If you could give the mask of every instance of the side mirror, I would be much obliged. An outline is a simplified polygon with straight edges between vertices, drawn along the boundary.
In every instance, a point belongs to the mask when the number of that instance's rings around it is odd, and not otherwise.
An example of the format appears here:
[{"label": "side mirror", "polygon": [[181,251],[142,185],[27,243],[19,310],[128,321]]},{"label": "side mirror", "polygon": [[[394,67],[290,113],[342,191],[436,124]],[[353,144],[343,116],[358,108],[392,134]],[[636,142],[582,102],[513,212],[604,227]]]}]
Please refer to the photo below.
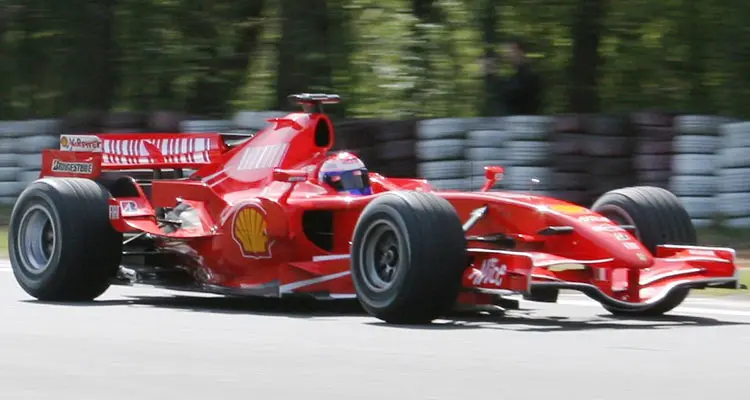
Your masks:
[{"label": "side mirror", "polygon": [[291,183],[284,193],[282,193],[278,200],[280,204],[286,204],[297,183],[308,181],[308,172],[303,170],[286,170],[277,168],[273,170],[273,180],[280,182]]},{"label": "side mirror", "polygon": [[308,172],[303,170],[295,170],[273,169],[273,179],[276,181],[290,183],[303,182],[308,180]]},{"label": "side mirror", "polygon": [[496,182],[501,180],[504,176],[504,167],[498,166],[484,166],[485,174],[485,185],[479,190],[485,192],[492,188],[496,183]]}]

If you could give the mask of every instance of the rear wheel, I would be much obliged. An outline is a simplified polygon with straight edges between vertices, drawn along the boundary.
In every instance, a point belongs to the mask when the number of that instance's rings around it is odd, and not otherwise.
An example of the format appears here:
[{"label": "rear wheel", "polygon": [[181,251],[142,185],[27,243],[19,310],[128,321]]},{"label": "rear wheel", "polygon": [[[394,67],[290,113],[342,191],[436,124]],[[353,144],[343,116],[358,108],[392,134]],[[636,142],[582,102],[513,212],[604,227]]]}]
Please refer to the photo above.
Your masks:
[{"label": "rear wheel", "polygon": [[446,313],[455,303],[460,289],[462,275],[467,266],[466,242],[461,223],[452,205],[446,200],[432,193],[412,191],[386,193],[373,200],[363,211],[357,223],[352,243],[352,276],[359,301],[368,313],[389,323],[410,324],[428,323]]},{"label": "rear wheel", "polygon": [[99,296],[109,287],[111,279],[116,276],[122,255],[122,234],[113,229],[109,221],[108,206],[109,192],[96,182],[87,179],[71,178],[47,178],[36,181],[27,187],[17,200],[10,219],[9,254],[15,278],[24,291],[35,298],[45,301],[85,301],[92,300]]},{"label": "rear wheel", "polygon": [[[657,187],[642,186],[613,190],[602,195],[592,206],[592,210],[618,223],[625,225],[632,225],[636,228],[635,235],[639,240],[652,254],[656,254],[656,247],[661,244],[692,245],[697,244],[697,234],[688,213],[677,197],[667,190]],[[609,312],[617,315],[638,316],[652,316],[664,314],[678,306],[685,300],[689,293],[690,289],[679,289],[672,292],[662,300],[653,304],[649,309],[635,311],[604,306]]]}]

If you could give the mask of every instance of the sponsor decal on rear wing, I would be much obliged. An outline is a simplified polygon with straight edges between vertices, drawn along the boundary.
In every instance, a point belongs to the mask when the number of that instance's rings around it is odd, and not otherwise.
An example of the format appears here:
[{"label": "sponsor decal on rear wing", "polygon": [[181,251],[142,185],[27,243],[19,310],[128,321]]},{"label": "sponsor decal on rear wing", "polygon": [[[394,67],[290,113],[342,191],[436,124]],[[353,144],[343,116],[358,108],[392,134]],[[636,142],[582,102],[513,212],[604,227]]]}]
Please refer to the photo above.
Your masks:
[{"label": "sponsor decal on rear wing", "polygon": [[218,134],[207,133],[205,134],[113,134],[91,135],[62,135],[60,139],[60,152],[86,153],[96,153],[101,154],[101,165],[106,169],[137,169],[145,167],[198,167],[215,162],[226,149]]},{"label": "sponsor decal on rear wing", "polygon": [[41,176],[74,177],[94,179],[101,174],[102,157],[101,153],[89,152],[73,152],[57,150],[44,150],[42,153],[42,161]]},{"label": "sponsor decal on rear wing", "polygon": [[103,141],[98,136],[92,135],[61,135],[60,140],[60,151],[77,152],[101,152],[103,147]]}]

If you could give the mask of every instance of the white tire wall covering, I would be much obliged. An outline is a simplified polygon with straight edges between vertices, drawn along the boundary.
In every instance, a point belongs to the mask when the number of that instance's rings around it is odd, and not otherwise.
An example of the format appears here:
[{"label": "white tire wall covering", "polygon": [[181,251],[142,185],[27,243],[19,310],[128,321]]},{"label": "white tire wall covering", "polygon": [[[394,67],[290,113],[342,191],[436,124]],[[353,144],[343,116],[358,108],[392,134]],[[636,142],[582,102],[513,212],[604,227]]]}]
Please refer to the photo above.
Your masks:
[{"label": "white tire wall covering", "polygon": [[17,180],[25,185],[27,185],[33,182],[39,178],[41,170],[24,170],[26,171],[19,172],[17,176]]},{"label": "white tire wall covering", "polygon": [[[29,183],[37,178],[41,167],[41,154],[43,149],[59,149],[59,137],[61,126],[60,120],[44,119],[43,120],[13,121],[0,123],[0,198],[6,203],[13,201]],[[35,174],[34,179],[28,180],[30,174]]]},{"label": "white tire wall covering", "polygon": [[25,187],[25,184],[21,182],[0,181],[0,197],[15,198],[22,192]]},{"label": "white tire wall covering", "polygon": [[679,197],[696,225],[701,224],[705,225],[707,220],[711,220],[716,217],[719,210],[716,195],[719,185],[718,178],[720,161],[718,155],[723,143],[720,133],[721,125],[730,121],[726,118],[700,115],[688,115],[675,118],[675,128],[678,134],[673,143],[672,176],[669,183],[669,189]]},{"label": "white tire wall covering", "polygon": [[[717,179],[718,189],[718,193],[750,193],[750,168],[724,168],[719,170]],[[745,149],[750,152],[750,148]]]},{"label": "white tire wall covering", "polygon": [[719,130],[722,138],[722,148],[727,149],[750,148],[750,122],[738,122],[736,123],[731,123],[722,125]]},{"label": "white tire wall covering", "polygon": [[475,120],[469,119],[446,118],[419,121],[416,142],[414,146],[419,177],[427,179],[436,190],[469,190],[467,163],[465,157],[465,147],[467,132]]},{"label": "white tire wall covering", "polygon": [[417,140],[422,141],[431,140],[465,138],[465,133],[471,129],[471,125],[474,120],[462,118],[444,118],[440,119],[433,119],[423,120],[419,122],[417,130]]},{"label": "white tire wall covering", "polygon": [[433,180],[460,179],[465,178],[467,169],[467,163],[464,161],[434,161],[430,162],[420,163],[418,167],[420,177],[431,181]]},{"label": "white tire wall covering", "polygon": [[41,152],[36,154],[13,154],[17,166],[25,170],[37,170],[41,169],[42,161],[42,156]]},{"label": "white tire wall covering", "polygon": [[518,166],[546,166],[550,161],[550,156],[552,144],[548,142],[534,141],[510,141],[506,148],[509,165]]},{"label": "white tire wall covering", "polygon": [[444,179],[430,180],[429,183],[434,189],[441,190],[466,191],[470,191],[478,189],[473,186],[471,181],[464,178],[457,179]]},{"label": "white tire wall covering", "polygon": [[464,160],[464,149],[465,141],[461,139],[438,139],[436,140],[424,140],[416,142],[416,149],[417,159],[421,161],[461,160]]},{"label": "white tire wall covering", "polygon": [[[467,167],[466,180],[471,190],[475,191],[480,189],[485,184],[484,168],[488,166],[500,166],[504,167],[508,166],[507,151],[507,146],[511,138],[511,132],[507,131],[508,123],[508,117],[490,117],[474,119],[470,129],[467,133],[464,151]],[[497,190],[502,188],[503,184],[499,183],[489,190]]]},{"label": "white tire wall covering", "polygon": [[511,166],[506,168],[505,175],[501,182],[506,189],[519,192],[540,191],[554,191],[556,187],[554,180],[554,176],[555,172],[551,169],[546,167]]},{"label": "white tire wall covering", "polygon": [[679,116],[674,119],[674,126],[676,131],[681,135],[714,136],[718,136],[720,128],[723,125],[731,123],[736,121],[729,118],[717,116],[703,115],[685,115],[683,116]]},{"label": "white tire wall covering", "polygon": [[673,142],[673,151],[677,154],[705,154],[714,155],[720,146],[721,142],[720,138],[711,136],[682,135],[675,138]]},{"label": "white tire wall covering", "polygon": [[14,182],[18,181],[19,176],[22,171],[22,169],[18,167],[0,167],[0,182]]},{"label": "white tire wall covering", "polygon": [[554,127],[554,117],[546,116],[510,116],[504,118],[505,124],[505,130],[509,132],[511,138],[518,140],[537,141],[546,141],[549,137]]},{"label": "white tire wall covering", "polygon": [[241,131],[257,132],[272,125],[267,119],[284,117],[286,113],[279,111],[269,111],[265,112],[249,111],[240,111],[235,113],[231,121],[230,126],[232,130]]},{"label": "white tire wall covering", "polygon": [[16,163],[17,156],[13,153],[0,153],[0,168],[7,167],[13,167],[17,166],[17,161]]},{"label": "white tire wall covering", "polygon": [[466,145],[471,148],[487,147],[490,148],[502,148],[508,140],[509,134],[505,131],[498,129],[494,130],[483,130],[469,131],[467,135]]},{"label": "white tire wall covering", "polygon": [[196,133],[227,132],[231,130],[232,122],[228,120],[185,120],[180,123],[180,130],[184,133]]},{"label": "white tire wall covering", "polygon": [[[553,144],[550,140],[555,124],[555,117],[543,116],[510,116],[504,118],[505,134],[507,140],[503,143],[502,150],[494,154],[488,154],[488,148],[481,148],[484,150],[472,149],[471,160],[477,161],[503,158],[504,162],[505,172],[504,178],[497,184],[495,188],[514,191],[543,190],[555,191],[554,170],[551,164]],[[532,187],[532,179],[536,179],[540,182]]]},{"label": "white tire wall covering", "polygon": [[[392,140],[374,141],[367,150],[379,154],[391,170],[411,165],[409,176],[413,176],[417,164],[417,176],[428,179],[435,189],[468,191],[480,189],[484,182],[484,167],[494,165],[506,167],[506,175],[493,189],[545,193],[581,204],[608,185],[615,187],[629,185],[629,167],[640,184],[666,187],[675,193],[685,205],[696,226],[707,226],[718,216],[722,216],[726,227],[750,229],[750,122],[741,122],[729,118],[703,115],[640,119],[632,125],[623,122],[624,118],[616,116],[516,116],[481,118],[441,118],[412,122],[410,133],[399,131]],[[60,120],[0,121],[0,204],[11,204],[22,190],[39,176],[42,149],[58,147],[62,124]],[[224,120],[185,120],[180,123],[182,132],[252,132],[268,126],[267,119],[284,116],[285,112],[240,111]],[[394,130],[378,122],[378,130]],[[111,130],[124,130],[128,127],[113,126]]]},{"label": "white tire wall covering", "polygon": [[718,152],[717,159],[717,211],[722,217],[723,222],[726,227],[738,229],[750,229],[750,123],[746,122],[723,124],[719,129],[721,144],[721,148]]},{"label": "white tire wall covering", "polygon": [[42,119],[38,120],[18,121],[8,121],[0,122],[0,138],[21,138],[31,136],[59,136],[62,128],[62,124],[61,120],[53,119]]}]

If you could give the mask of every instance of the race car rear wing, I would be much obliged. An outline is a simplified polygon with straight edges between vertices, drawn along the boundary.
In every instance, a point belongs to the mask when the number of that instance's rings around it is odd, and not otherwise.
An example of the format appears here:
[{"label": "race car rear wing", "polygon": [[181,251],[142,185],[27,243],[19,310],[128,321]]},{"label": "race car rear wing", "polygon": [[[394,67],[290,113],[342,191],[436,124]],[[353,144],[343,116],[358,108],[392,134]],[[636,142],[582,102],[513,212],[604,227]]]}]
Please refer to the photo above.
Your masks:
[{"label": "race car rear wing", "polygon": [[196,169],[219,161],[222,155],[227,149],[219,133],[199,133],[195,134],[111,134],[89,135],[61,135],[59,150],[49,149],[42,151],[42,176],[67,176],[92,178],[98,176],[102,171],[111,170],[157,169],[176,168]]}]

